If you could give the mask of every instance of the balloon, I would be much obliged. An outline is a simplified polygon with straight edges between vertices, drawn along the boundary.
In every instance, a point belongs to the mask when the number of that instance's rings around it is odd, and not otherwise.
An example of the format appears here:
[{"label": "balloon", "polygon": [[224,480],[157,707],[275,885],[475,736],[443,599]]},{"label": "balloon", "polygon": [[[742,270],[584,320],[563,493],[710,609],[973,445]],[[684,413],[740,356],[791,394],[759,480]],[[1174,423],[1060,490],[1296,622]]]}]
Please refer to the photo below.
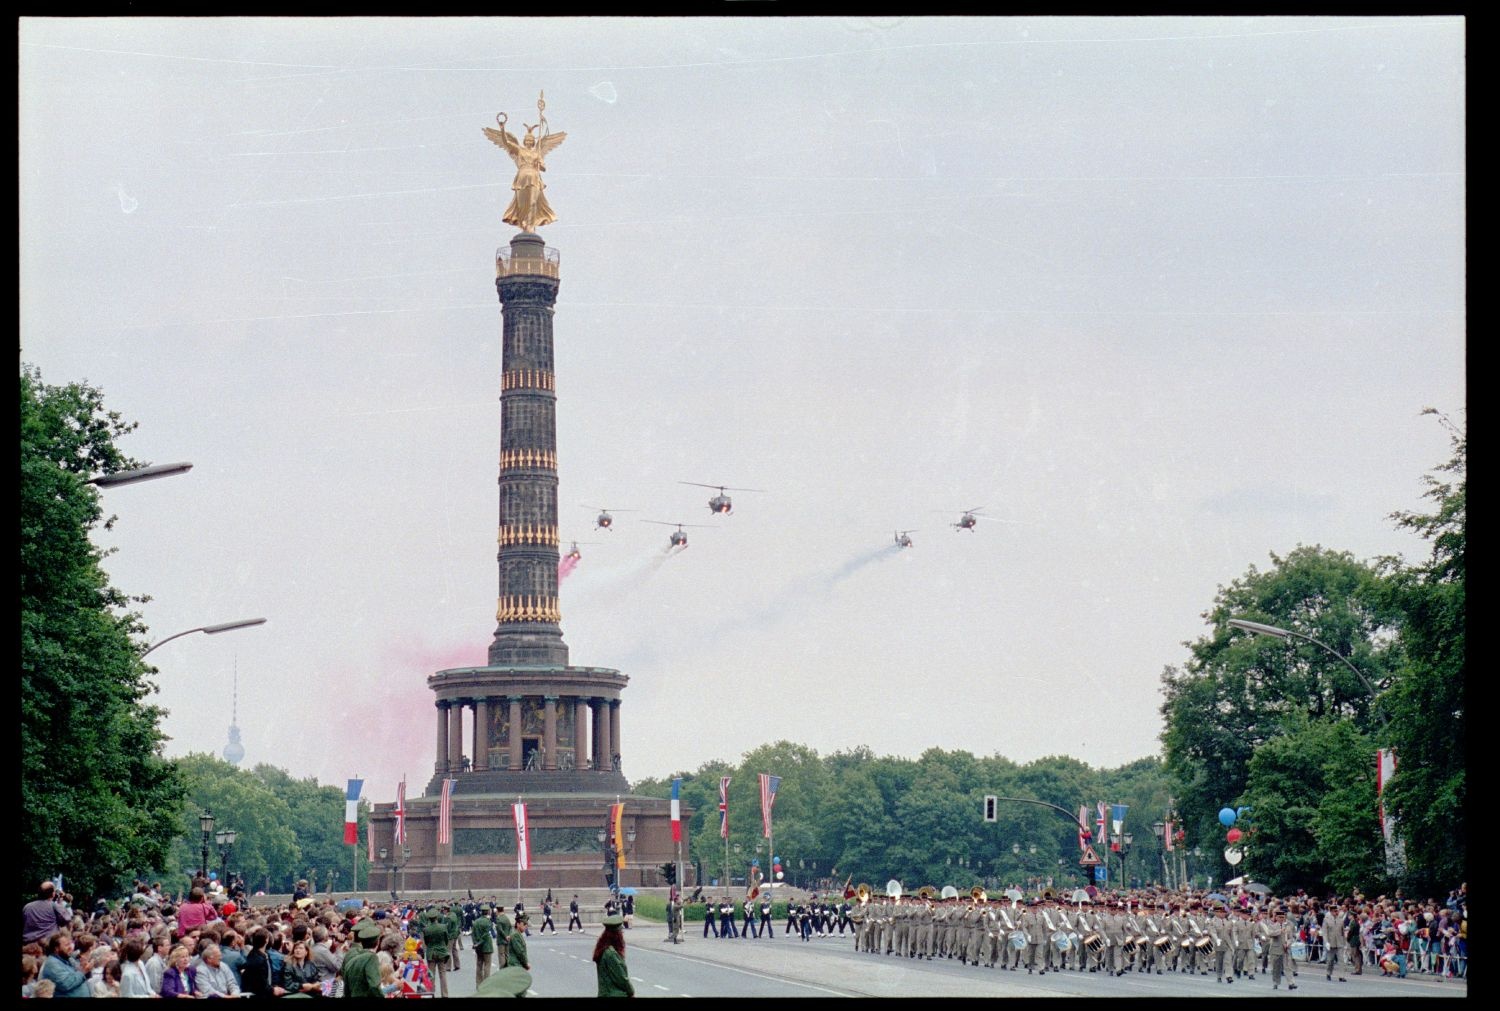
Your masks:
[{"label": "balloon", "polygon": [[1237,843],[1243,835],[1239,829],[1231,828],[1226,835],[1226,840],[1232,844]]},{"label": "balloon", "polygon": [[772,859],[773,863],[779,864],[781,861],[779,856],[773,855]]},{"label": "balloon", "polygon": [[778,863],[773,865],[773,869],[777,874],[781,873],[782,869],[782,865]]},{"label": "balloon", "polygon": [[1249,806],[1243,806],[1236,809],[1236,813],[1237,817],[1243,817],[1245,813],[1253,810],[1253,808]]},{"label": "balloon", "polygon": [[1220,810],[1218,817],[1222,825],[1227,828],[1232,826],[1238,818],[1238,816],[1234,809],[1226,807]]},{"label": "balloon", "polygon": [[783,877],[783,872],[779,870],[775,871],[775,876],[777,880],[781,880]]}]

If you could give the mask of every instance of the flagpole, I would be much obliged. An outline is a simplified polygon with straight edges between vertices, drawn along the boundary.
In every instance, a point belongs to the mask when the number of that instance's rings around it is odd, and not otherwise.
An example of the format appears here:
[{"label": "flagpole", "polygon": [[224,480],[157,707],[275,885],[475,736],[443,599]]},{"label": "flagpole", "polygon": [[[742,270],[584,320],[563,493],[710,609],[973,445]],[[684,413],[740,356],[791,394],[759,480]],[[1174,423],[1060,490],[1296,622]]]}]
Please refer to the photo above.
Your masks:
[{"label": "flagpole", "polygon": [[352,890],[352,894],[358,894],[358,849],[359,845],[358,834],[358,798],[356,798],[355,824],[356,832],[356,839],[351,849],[351,854],[353,862]]},{"label": "flagpole", "polygon": [[[517,902],[522,902],[521,891],[521,865],[522,857],[519,833],[517,839]],[[518,795],[517,800],[517,804],[522,804],[522,797]],[[526,844],[529,845],[529,838]]]}]

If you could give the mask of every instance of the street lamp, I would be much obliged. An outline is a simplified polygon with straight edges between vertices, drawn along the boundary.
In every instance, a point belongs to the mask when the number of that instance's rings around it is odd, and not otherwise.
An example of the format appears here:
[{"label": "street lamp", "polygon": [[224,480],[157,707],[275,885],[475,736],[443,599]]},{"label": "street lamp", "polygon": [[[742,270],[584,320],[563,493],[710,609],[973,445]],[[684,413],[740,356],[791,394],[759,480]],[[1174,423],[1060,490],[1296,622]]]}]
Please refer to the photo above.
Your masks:
[{"label": "street lamp", "polygon": [[[1226,621],[1230,627],[1260,635],[1264,635],[1284,640],[1289,637],[1305,640],[1319,647],[1345,664],[1355,675],[1370,696],[1372,703],[1378,701],[1377,691],[1361,671],[1348,659],[1324,643],[1308,635],[1289,629],[1243,619],[1231,618]],[[1388,718],[1372,706],[1372,711],[1380,718],[1383,725],[1388,725]]]},{"label": "street lamp", "polygon": [[398,891],[396,885],[397,872],[403,870],[411,855],[411,847],[403,845],[401,849],[399,861],[395,860],[391,850],[383,846],[378,849],[379,862],[388,870],[388,881],[392,902],[398,901]]},{"label": "street lamp", "polygon": [[206,881],[208,872],[208,864],[210,840],[214,829],[214,818],[210,810],[205,808],[200,815],[200,827],[202,834],[202,841],[200,871],[200,877]]},{"label": "street lamp", "polygon": [[232,829],[221,829],[216,834],[216,840],[221,861],[220,880],[226,889],[228,888],[227,871],[227,864],[229,856],[237,837],[236,831]]},{"label": "street lamp", "polygon": [[101,487],[120,486],[186,473],[193,465],[188,462],[155,465],[103,475],[88,479],[86,483]]},{"label": "street lamp", "polygon": [[265,624],[268,620],[262,616],[261,618],[246,619],[190,629],[170,636],[149,647],[142,655],[142,659],[151,652],[170,641],[183,636],[199,632],[212,635],[243,628]]},{"label": "street lamp", "polygon": [[602,848],[604,859],[604,867],[607,887],[609,888],[616,910],[619,905],[618,862],[618,851],[610,834],[601,828],[596,834],[596,838]]}]

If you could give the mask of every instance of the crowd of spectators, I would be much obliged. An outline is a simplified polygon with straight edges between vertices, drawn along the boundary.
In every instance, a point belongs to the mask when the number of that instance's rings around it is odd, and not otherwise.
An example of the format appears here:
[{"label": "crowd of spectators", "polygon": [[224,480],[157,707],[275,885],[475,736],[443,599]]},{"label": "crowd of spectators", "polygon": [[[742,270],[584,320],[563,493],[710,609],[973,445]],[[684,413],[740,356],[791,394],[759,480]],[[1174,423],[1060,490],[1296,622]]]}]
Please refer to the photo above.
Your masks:
[{"label": "crowd of spectators", "polygon": [[402,902],[377,907],[310,896],[305,882],[299,882],[297,897],[284,904],[249,907],[223,889],[206,890],[199,883],[176,901],[157,886],[140,882],[128,900],[113,907],[101,902],[89,914],[74,910],[70,898],[48,881],[40,887],[37,898],[23,908],[22,998],[97,996],[191,998],[338,994],[344,954],[359,945],[352,939],[356,922],[367,918],[381,929],[376,949],[381,971],[381,990],[390,997],[412,992],[401,980],[427,976],[419,930],[413,923],[417,908]]}]

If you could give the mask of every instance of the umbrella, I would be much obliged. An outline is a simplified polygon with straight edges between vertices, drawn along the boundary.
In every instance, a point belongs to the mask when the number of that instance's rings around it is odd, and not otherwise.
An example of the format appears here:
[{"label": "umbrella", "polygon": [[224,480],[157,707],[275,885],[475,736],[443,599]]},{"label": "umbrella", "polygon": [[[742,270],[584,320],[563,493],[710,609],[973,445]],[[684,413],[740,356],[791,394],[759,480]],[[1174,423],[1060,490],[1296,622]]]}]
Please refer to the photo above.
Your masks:
[{"label": "umbrella", "polygon": [[1268,895],[1270,891],[1269,887],[1263,884],[1257,882],[1253,882],[1245,886],[1245,890],[1260,895]]},{"label": "umbrella", "polygon": [[637,889],[633,887],[624,887],[619,889],[619,894],[633,896],[637,894]]},{"label": "umbrella", "polygon": [[337,902],[337,908],[343,910],[363,908],[363,901],[359,899],[351,898]]},{"label": "umbrella", "polygon": [[1205,901],[1227,902],[1228,900],[1224,895],[1216,892],[1205,895]]},{"label": "umbrella", "polygon": [[1244,884],[1244,876],[1240,876],[1233,879],[1226,881],[1225,885],[1229,887],[1237,887]]}]

